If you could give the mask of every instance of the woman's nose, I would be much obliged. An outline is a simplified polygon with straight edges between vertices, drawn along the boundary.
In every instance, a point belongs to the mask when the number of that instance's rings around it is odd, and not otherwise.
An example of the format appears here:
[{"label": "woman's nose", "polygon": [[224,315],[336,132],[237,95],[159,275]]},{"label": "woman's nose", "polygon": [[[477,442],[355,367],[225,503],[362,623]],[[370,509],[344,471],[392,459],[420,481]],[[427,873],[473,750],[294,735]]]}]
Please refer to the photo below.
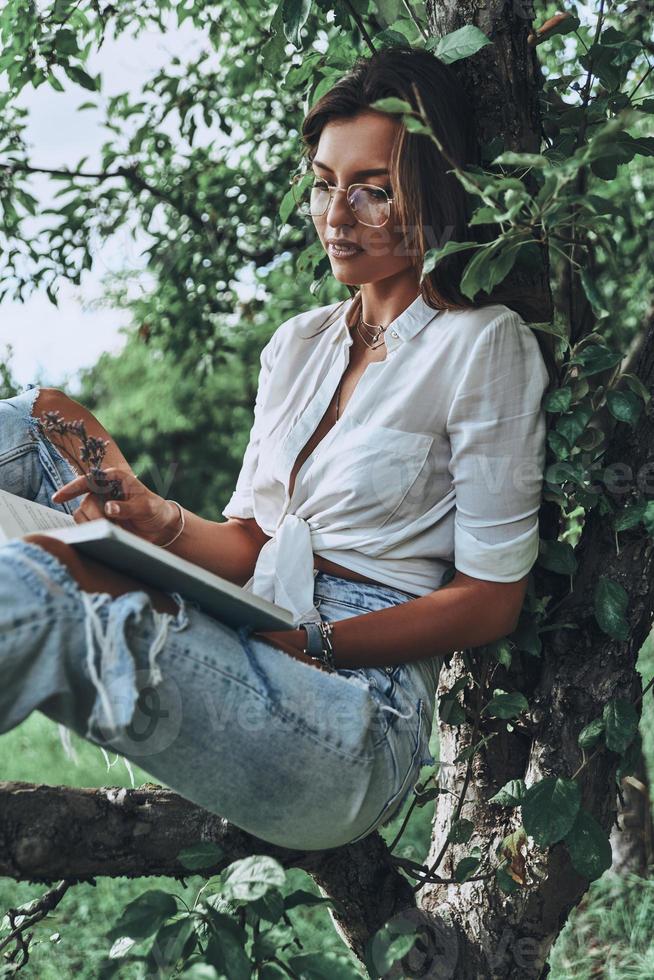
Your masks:
[{"label": "woman's nose", "polygon": [[343,224],[352,224],[357,220],[355,214],[350,207],[347,198],[347,190],[336,189],[332,192],[332,196],[325,217],[333,227],[338,227]]}]

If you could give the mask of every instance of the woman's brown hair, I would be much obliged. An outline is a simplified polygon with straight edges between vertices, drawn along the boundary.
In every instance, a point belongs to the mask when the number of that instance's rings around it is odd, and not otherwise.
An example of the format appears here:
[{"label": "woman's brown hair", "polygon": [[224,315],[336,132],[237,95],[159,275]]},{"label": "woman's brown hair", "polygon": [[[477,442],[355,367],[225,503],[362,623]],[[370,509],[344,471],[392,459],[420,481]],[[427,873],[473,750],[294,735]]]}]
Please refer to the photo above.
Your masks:
[{"label": "woman's brown hair", "polygon": [[[353,117],[369,108],[372,103],[382,98],[395,97],[408,102],[416,112],[420,110],[412,85],[416,87],[430,126],[450,159],[463,168],[480,164],[480,156],[471,107],[453,70],[428,51],[412,47],[407,43],[385,47],[369,57],[357,56],[351,69],[311,107],[302,124],[303,155],[310,164],[315,154],[323,127],[332,119]],[[495,225],[469,225],[471,200],[460,181],[450,172],[453,164],[445,159],[434,142],[425,135],[413,133],[401,125],[392,152],[389,167],[394,194],[394,219],[397,228],[412,229],[412,239],[407,239],[408,253],[418,278],[422,276],[423,257],[430,248],[442,246],[447,240],[486,242],[497,236]],[[540,319],[529,290],[500,284],[490,293],[481,293],[483,300],[472,302],[459,291],[458,284],[471,254],[468,250],[447,256],[421,280],[421,291],[424,301],[434,309],[466,310],[494,303],[503,303],[520,314],[527,321]],[[551,335],[535,331],[552,381],[556,380],[556,372]],[[351,297],[358,293],[356,286],[347,285]]]}]

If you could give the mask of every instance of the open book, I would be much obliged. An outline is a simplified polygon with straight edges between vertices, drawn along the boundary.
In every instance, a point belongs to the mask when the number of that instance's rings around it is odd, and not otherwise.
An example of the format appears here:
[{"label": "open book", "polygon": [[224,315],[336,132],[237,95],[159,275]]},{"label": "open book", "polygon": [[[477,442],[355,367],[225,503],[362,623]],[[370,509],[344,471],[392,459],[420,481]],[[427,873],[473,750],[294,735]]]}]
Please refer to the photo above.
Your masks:
[{"label": "open book", "polygon": [[291,612],[201,567],[141,538],[133,533],[103,518],[77,524],[71,515],[29,500],[0,489],[0,544],[30,533],[45,533],[72,545],[85,554],[148,585],[170,592],[175,591],[194,602],[204,611],[231,627],[249,625],[258,630],[280,630],[293,628],[293,616]]}]

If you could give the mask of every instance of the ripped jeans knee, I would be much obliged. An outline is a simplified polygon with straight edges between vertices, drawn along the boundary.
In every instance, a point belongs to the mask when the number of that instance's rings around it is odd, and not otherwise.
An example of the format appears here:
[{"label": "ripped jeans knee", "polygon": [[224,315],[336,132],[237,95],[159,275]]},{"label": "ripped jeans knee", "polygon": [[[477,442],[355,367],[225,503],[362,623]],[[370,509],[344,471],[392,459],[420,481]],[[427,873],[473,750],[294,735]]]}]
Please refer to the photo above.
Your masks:
[{"label": "ripped jeans knee", "polygon": [[[175,615],[154,610],[146,593],[139,591],[124,594],[116,598],[106,593],[80,593],[84,607],[85,669],[97,692],[85,737],[93,741],[110,743],[119,738],[124,740],[125,732],[133,721],[138,699],[146,700],[160,687],[163,677],[156,659],[165,645],[169,629],[178,632],[189,626],[185,599],[177,592],[170,593],[179,607]],[[147,665],[141,666],[134,628],[148,616],[152,617],[151,637],[147,650]],[[155,713],[162,717],[162,707],[159,703]],[[142,736],[137,736],[136,741],[142,741]]]}]

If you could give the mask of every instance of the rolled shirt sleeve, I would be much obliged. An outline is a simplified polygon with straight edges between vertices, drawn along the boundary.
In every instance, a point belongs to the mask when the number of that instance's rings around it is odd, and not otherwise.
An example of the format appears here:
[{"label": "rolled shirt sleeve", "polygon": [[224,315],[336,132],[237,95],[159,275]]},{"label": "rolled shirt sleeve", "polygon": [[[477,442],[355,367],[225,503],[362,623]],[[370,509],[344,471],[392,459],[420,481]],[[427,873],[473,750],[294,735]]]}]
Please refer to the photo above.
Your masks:
[{"label": "rolled shirt sleeve", "polygon": [[530,571],[538,556],[539,544],[538,513],[540,509],[546,448],[546,420],[542,400],[549,381],[547,369],[534,332],[514,311],[508,310],[484,327],[472,346],[463,375],[457,385],[447,418],[447,427],[451,449],[450,471],[455,489],[454,562],[456,569],[475,578],[507,582],[519,580]]},{"label": "rolled shirt sleeve", "polygon": [[222,513],[227,518],[233,517],[250,518],[254,517],[252,484],[258,461],[263,410],[274,357],[275,333],[262,350],[260,356],[260,366],[254,410],[254,419],[250,430],[248,442],[234,491]]}]

